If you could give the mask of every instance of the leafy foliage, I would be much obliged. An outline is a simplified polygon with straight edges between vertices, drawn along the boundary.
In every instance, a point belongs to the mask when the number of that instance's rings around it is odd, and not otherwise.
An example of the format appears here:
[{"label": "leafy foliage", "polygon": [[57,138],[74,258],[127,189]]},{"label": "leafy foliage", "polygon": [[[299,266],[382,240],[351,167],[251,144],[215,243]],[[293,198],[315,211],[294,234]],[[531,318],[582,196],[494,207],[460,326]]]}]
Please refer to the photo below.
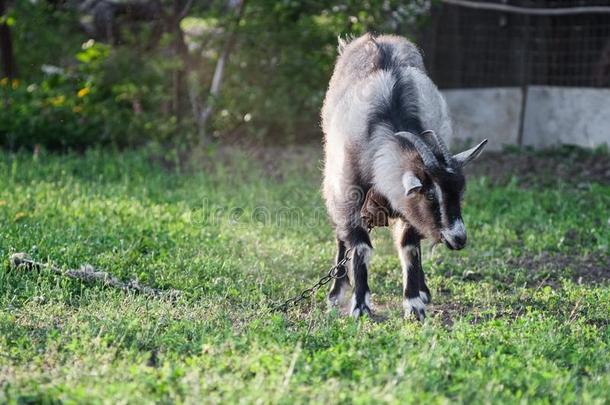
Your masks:
[{"label": "leafy foliage", "polygon": [[45,65],[52,66],[68,66],[72,64],[74,54],[87,39],[80,29],[77,10],[66,7],[58,7],[57,2],[37,1],[9,1],[9,7],[7,15],[13,22],[10,26],[13,35],[16,61],[21,80],[27,82],[36,82],[44,77],[44,73],[41,67]]},{"label": "leafy foliage", "polygon": [[108,46],[91,40],[84,43],[81,50],[76,55],[77,63],[66,68],[50,66],[43,67],[46,73],[39,82],[25,83],[18,80],[0,82],[0,94],[6,106],[0,112],[0,124],[1,144],[9,148],[26,147],[31,148],[39,144],[54,149],[74,148],[79,149],[95,144],[134,145],[146,138],[148,133],[154,132],[159,140],[175,129],[171,119],[159,119],[152,115],[150,106],[159,102],[153,83],[161,78],[150,69],[139,68],[140,82],[135,84],[130,80],[129,61],[121,50],[113,50]]},{"label": "leafy foliage", "polygon": [[[50,148],[83,148],[94,144],[132,145],[154,140],[164,143],[191,144],[195,137],[197,117],[193,115],[197,100],[211,103],[216,113],[211,124],[214,136],[239,136],[249,139],[287,142],[319,136],[318,115],[336,54],[337,35],[358,35],[367,31],[385,31],[402,32],[415,25],[428,6],[424,0],[403,5],[400,1],[280,1],[253,0],[248,2],[240,20],[220,96],[209,100],[207,94],[215,66],[234,28],[235,16],[222,1],[212,2],[206,7],[194,6],[180,24],[179,34],[169,26],[170,17],[165,16],[162,24],[155,22],[154,27],[164,27],[160,35],[149,21],[126,22],[118,19],[121,42],[109,44],[88,40],[79,26],[80,15],[75,9],[43,2],[17,2],[10,12],[19,67],[23,67],[18,86],[2,86],[2,96],[4,107],[0,115],[0,144],[12,148],[43,146]],[[170,3],[160,2],[166,13],[173,9]]]},{"label": "leafy foliage", "polygon": [[[427,2],[413,2],[410,8],[397,1],[374,1],[287,1],[279,2],[255,1],[249,4],[247,14],[240,29],[240,39],[239,50],[235,53],[221,107],[226,109],[225,117],[220,116],[216,123],[217,128],[226,130],[237,127],[258,138],[272,137],[276,141],[292,141],[319,136],[319,112],[337,53],[337,37],[358,36],[366,32],[395,32],[404,33],[418,24],[429,6]],[[246,114],[250,120],[242,121]]]}]

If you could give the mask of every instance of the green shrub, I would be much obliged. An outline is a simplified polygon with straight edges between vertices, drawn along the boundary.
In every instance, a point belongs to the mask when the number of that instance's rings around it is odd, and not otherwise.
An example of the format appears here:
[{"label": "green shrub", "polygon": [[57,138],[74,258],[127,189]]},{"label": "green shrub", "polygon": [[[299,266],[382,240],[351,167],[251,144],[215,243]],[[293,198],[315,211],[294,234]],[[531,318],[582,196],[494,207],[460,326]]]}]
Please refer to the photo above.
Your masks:
[{"label": "green shrub", "polygon": [[317,0],[272,2],[261,0],[249,2],[247,12],[241,25],[238,46],[231,59],[224,89],[214,124],[214,128],[218,135],[237,129],[247,136],[276,141],[290,142],[321,137],[319,114],[337,54],[337,37],[359,36],[367,32],[382,33],[404,33],[422,22],[429,3],[422,0],[407,2],[394,0],[336,1]]},{"label": "green shrub", "polygon": [[[175,131],[175,124],[171,117],[159,117],[156,113],[160,99],[149,100],[154,87],[146,83],[136,82],[127,74],[116,74],[120,69],[118,61],[125,57],[119,51],[90,40],[83,45],[83,50],[76,54],[77,63],[65,69],[49,66],[43,67],[46,73],[40,81],[27,83],[16,80],[1,79],[0,90],[4,106],[0,111],[0,144],[13,150],[20,147],[32,148],[37,144],[52,149],[81,149],[94,144],[125,146],[137,144],[152,139],[164,139]],[[154,82],[158,77],[150,78],[143,74],[144,79]],[[153,103],[154,108],[147,109]]]},{"label": "green shrub", "polygon": [[[215,66],[234,26],[236,16],[225,9],[226,1],[211,6],[195,5],[181,25],[185,40],[180,47],[176,46],[176,33],[166,26],[158,37],[151,31],[151,22],[137,22],[135,27],[123,22],[120,43],[111,45],[87,40],[78,26],[78,10],[67,7],[54,7],[45,2],[16,2],[10,11],[21,81],[4,80],[0,92],[3,107],[0,111],[0,145],[11,149],[32,148],[39,145],[52,149],[82,149],[92,145],[134,146],[153,140],[164,146],[170,144],[187,147],[201,129],[196,127],[196,115],[208,101],[208,93]],[[214,113],[205,132],[219,138],[229,134],[249,140],[290,142],[320,137],[319,113],[336,56],[337,35],[359,35],[365,32],[404,32],[406,26],[412,26],[425,9],[426,0],[417,0],[406,5],[397,0],[337,1],[316,0],[271,2],[264,0],[251,0],[241,19],[219,97],[214,100]]]}]

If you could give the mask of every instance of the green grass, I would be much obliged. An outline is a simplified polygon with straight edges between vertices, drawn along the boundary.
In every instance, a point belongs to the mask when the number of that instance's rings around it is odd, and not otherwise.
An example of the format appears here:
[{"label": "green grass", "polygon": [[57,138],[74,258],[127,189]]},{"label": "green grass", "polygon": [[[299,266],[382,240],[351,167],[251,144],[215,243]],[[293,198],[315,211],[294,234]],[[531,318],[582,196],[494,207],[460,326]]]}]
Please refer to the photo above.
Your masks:
[{"label": "green grass", "polygon": [[[516,177],[505,185],[494,185],[488,178],[471,178],[463,207],[470,243],[464,251],[452,252],[440,247],[424,254],[424,266],[434,300],[424,324],[402,318],[400,269],[387,229],[374,230],[375,251],[370,278],[377,318],[355,321],[325,307],[323,290],[312,301],[286,315],[263,315],[270,303],[294,294],[316,281],[331,264],[335,245],[319,193],[320,171],[319,152],[314,148],[280,157],[280,170],[273,170],[241,152],[208,157],[202,168],[179,172],[151,164],[143,152],[119,153],[93,151],[81,156],[0,155],[0,378],[0,403],[82,402],[101,403],[183,402],[196,403],[379,403],[516,403],[608,403],[610,399],[610,291],[608,270],[610,186],[597,183],[572,185],[558,181],[551,185],[523,188]],[[21,251],[69,269],[87,262],[125,279],[136,278],[155,287],[183,289],[183,296],[174,302],[88,285],[46,273],[9,269],[8,255]],[[584,273],[583,283],[576,282],[582,271],[597,267],[596,279]]]}]

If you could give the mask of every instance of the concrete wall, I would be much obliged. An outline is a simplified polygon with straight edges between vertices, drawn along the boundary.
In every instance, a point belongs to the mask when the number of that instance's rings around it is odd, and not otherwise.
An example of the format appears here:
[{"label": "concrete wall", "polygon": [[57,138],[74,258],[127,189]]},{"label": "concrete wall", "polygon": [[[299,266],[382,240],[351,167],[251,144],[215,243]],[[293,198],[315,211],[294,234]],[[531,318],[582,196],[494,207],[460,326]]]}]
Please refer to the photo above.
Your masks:
[{"label": "concrete wall", "polygon": [[454,145],[478,142],[485,138],[489,139],[487,150],[500,150],[507,145],[516,145],[518,141],[522,98],[522,90],[517,88],[488,88],[484,89],[470,89],[448,90],[443,91],[451,113],[455,135],[455,139],[448,141]]},{"label": "concrete wall", "polygon": [[523,144],[537,148],[543,148],[555,146],[559,144],[572,144],[584,147],[594,147],[604,144],[610,145],[610,89],[548,87],[540,86],[533,86],[528,88],[527,103],[524,122]]},{"label": "concrete wall", "polygon": [[[523,91],[519,88],[495,88],[447,90],[443,91],[452,115],[455,132],[455,138],[450,140],[451,145],[469,143],[485,138],[490,139],[489,148],[499,150],[508,145],[531,146],[535,148],[546,148],[566,144],[578,145],[584,147],[596,147],[604,144],[610,146],[610,89],[537,86],[528,86],[524,114],[522,114],[523,100]],[[520,137],[521,118],[523,121],[523,132]]]}]

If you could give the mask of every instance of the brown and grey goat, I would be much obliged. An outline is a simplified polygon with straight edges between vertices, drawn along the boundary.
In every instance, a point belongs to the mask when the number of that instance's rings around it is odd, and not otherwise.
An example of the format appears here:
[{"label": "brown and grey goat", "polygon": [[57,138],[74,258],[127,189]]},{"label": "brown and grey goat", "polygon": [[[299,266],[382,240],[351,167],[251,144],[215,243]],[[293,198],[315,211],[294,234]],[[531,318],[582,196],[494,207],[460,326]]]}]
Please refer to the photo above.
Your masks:
[{"label": "brown and grey goat", "polygon": [[452,135],[452,128],[445,101],[435,85],[426,74],[421,54],[413,44],[404,38],[395,36],[373,36],[368,34],[349,42],[339,41],[339,54],[322,110],[322,124],[325,137],[325,160],[323,190],[328,212],[335,229],[338,246],[337,263],[344,259],[347,249],[351,249],[350,268],[338,269],[348,272],[349,276],[335,280],[327,298],[332,306],[339,304],[348,289],[350,281],[353,286],[350,313],[355,317],[371,313],[370,292],[367,279],[372,244],[360,213],[366,194],[372,190],[384,197],[396,214],[395,239],[402,267],[405,316],[414,313],[421,321],[425,316],[425,306],[431,298],[421,265],[420,241],[427,237],[434,243],[442,242],[450,249],[462,249],[466,243],[466,232],[461,213],[461,199],[466,184],[461,168],[480,154],[487,140],[457,155],[451,156],[442,139]]}]

